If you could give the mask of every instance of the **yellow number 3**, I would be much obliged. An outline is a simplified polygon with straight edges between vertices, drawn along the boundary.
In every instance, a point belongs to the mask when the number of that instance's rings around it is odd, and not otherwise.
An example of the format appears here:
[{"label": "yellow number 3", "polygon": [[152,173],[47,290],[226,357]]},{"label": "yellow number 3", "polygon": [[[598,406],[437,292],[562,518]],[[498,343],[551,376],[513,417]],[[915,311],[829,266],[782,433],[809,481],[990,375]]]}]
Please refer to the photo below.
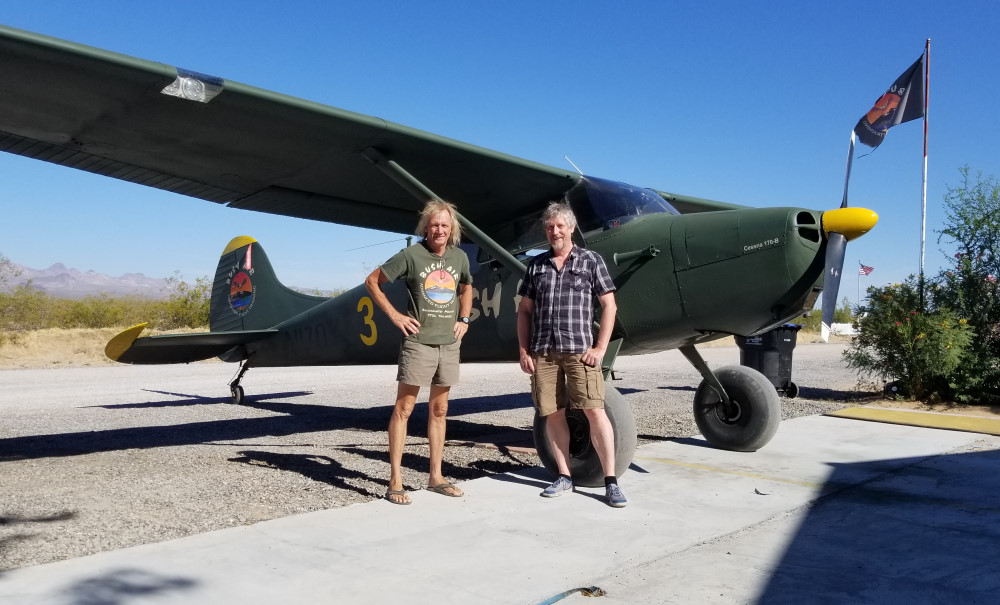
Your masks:
[{"label": "yellow number 3", "polygon": [[362,312],[366,309],[366,313],[363,319],[365,325],[370,326],[370,334],[366,335],[362,333],[360,337],[363,343],[368,346],[372,346],[376,341],[377,337],[377,331],[375,323],[372,321],[374,308],[373,302],[369,297],[365,296],[360,299],[357,306],[357,311]]}]

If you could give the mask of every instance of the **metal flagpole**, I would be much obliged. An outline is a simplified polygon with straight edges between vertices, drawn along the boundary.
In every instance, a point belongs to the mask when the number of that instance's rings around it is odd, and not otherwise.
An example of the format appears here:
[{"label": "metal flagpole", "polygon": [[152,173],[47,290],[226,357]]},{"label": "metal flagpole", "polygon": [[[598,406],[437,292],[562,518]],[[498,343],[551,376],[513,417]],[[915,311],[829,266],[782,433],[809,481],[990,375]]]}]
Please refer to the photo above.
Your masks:
[{"label": "metal flagpole", "polygon": [[923,112],[924,120],[923,158],[922,179],[921,214],[920,265],[919,282],[921,311],[924,311],[924,273],[925,251],[926,217],[927,166],[928,128],[929,84],[929,53],[930,39],[928,38],[925,43],[924,66],[925,71],[924,78]]}]

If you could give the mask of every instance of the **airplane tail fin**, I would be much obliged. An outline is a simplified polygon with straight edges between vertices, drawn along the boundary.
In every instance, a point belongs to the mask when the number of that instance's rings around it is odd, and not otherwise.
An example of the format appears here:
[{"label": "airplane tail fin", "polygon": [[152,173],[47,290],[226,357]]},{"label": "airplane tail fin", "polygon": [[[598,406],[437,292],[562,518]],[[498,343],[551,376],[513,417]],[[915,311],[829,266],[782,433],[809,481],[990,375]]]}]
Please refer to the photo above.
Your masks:
[{"label": "airplane tail fin", "polygon": [[230,241],[221,255],[213,284],[209,320],[211,332],[258,330],[271,328],[327,300],[323,297],[306,295],[289,288],[280,283],[262,247],[253,237],[239,236]]}]

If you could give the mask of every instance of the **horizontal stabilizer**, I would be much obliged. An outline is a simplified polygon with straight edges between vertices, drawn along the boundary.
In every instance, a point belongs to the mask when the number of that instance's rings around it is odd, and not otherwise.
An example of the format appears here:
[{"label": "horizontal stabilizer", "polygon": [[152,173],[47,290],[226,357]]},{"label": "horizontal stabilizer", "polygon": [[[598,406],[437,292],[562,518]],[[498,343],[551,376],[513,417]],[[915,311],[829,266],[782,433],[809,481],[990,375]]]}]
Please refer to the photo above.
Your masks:
[{"label": "horizontal stabilizer", "polygon": [[235,347],[267,338],[279,331],[274,329],[242,331],[157,335],[147,337],[137,338],[147,324],[138,324],[115,336],[107,345],[105,351],[108,358],[122,363],[137,364],[161,364],[188,363],[216,357]]}]

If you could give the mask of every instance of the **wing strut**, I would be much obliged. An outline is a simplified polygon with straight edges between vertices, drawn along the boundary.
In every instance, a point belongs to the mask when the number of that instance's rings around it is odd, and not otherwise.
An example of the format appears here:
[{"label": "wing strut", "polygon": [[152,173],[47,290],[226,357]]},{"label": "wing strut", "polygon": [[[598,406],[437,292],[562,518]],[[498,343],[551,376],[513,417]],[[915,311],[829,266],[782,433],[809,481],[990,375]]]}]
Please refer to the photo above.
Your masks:
[{"label": "wing strut", "polygon": [[[423,202],[435,199],[442,199],[422,183],[394,161],[387,158],[379,151],[371,146],[361,152],[374,165],[398,184],[415,198]],[[492,255],[502,265],[516,274],[525,272],[526,267],[511,254],[458,212],[459,221],[471,240]]]}]

